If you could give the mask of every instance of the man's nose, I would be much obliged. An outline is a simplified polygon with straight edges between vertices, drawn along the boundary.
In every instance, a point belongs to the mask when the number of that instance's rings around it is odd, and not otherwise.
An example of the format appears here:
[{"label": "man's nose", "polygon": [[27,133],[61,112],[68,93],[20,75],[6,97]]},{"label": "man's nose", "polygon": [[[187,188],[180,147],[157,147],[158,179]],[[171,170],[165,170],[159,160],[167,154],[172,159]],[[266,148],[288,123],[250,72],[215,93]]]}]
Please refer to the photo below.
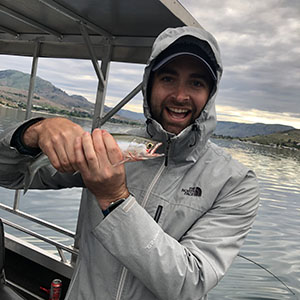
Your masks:
[{"label": "man's nose", "polygon": [[175,97],[177,101],[182,101],[180,102],[188,100],[190,97],[188,89],[185,84],[181,83],[177,86],[175,93]]}]

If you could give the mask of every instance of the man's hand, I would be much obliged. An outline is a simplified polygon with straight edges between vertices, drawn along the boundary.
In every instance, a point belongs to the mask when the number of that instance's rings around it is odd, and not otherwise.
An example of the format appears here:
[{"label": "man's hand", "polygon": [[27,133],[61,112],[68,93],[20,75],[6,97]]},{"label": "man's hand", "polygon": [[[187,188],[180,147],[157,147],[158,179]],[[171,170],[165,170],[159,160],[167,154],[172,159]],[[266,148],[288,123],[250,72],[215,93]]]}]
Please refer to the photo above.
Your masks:
[{"label": "man's hand", "polygon": [[82,136],[85,132],[81,126],[65,118],[58,117],[54,118],[45,119],[30,126],[25,132],[23,138],[24,143],[28,146],[37,148],[38,147],[46,154],[54,167],[61,172],[74,172],[78,170],[76,164],[75,149],[74,147],[76,138]]},{"label": "man's hand", "polygon": [[76,139],[75,147],[76,159],[76,164],[78,167],[86,186],[96,197],[102,210],[104,210],[108,207],[110,203],[122,198],[127,198],[129,194],[126,184],[125,169],[123,164],[117,166],[117,163],[121,161],[123,157],[121,150],[112,136],[107,132],[105,130],[95,129],[91,135],[87,132],[80,138]]}]

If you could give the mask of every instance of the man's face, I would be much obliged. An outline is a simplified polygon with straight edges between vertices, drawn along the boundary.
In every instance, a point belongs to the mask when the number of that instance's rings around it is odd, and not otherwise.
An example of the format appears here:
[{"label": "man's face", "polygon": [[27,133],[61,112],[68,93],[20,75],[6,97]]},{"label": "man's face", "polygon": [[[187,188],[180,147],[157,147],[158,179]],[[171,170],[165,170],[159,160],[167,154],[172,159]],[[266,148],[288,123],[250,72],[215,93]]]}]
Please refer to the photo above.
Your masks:
[{"label": "man's face", "polygon": [[151,97],[150,102],[151,111],[153,118],[161,124],[165,130],[172,133],[179,134],[182,130],[195,121],[195,120],[200,114],[208,99],[211,85],[211,78],[205,66],[195,57],[184,55],[176,58],[162,67],[154,73]]}]

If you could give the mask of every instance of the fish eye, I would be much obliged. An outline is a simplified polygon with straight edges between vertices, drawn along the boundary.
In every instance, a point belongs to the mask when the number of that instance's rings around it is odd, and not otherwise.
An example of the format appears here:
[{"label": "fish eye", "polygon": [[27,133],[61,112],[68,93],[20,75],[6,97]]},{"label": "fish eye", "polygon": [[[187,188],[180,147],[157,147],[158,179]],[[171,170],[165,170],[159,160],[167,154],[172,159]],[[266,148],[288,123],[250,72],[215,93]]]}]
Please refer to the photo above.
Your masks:
[{"label": "fish eye", "polygon": [[154,146],[153,143],[149,143],[146,145],[146,149],[149,150]]}]

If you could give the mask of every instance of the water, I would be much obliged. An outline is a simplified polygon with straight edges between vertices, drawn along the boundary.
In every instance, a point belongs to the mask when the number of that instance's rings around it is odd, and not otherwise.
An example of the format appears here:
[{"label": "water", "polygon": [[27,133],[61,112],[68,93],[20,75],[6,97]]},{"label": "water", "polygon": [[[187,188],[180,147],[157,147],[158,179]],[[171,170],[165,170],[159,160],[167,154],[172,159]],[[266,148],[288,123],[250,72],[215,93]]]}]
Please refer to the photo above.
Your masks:
[{"label": "water", "polygon": [[[214,140],[217,144],[224,148],[234,157],[246,165],[254,169],[258,177],[261,191],[261,199],[260,206],[254,226],[240,252],[244,256],[263,266],[279,278],[277,279],[265,270],[243,258],[237,257],[229,271],[221,282],[209,295],[209,300],[232,299],[262,300],[267,299],[300,299],[300,178],[299,174],[300,160],[300,151],[282,150],[234,141],[220,140]],[[21,202],[20,209],[24,211],[74,231],[82,189],[68,189],[59,191],[29,191],[25,196],[21,196]],[[19,120],[24,119],[24,112],[0,107],[0,131]],[[29,224],[29,228],[43,234],[50,235],[53,239],[69,245],[73,242],[69,239],[41,228],[37,225],[21,220],[17,217],[9,218],[23,225]],[[11,206],[13,202],[14,192],[0,187],[0,202]],[[25,239],[43,247],[42,243],[31,237],[25,237]],[[90,122],[82,120],[80,124],[86,128],[90,128]],[[0,210],[0,215],[8,219],[8,214]],[[279,280],[283,281],[292,291],[288,290]],[[48,249],[54,253],[56,249]],[[9,230],[15,234],[14,230]]]},{"label": "water", "polygon": [[300,182],[299,174],[300,160],[300,153],[292,150],[282,150],[237,142],[218,140],[218,144],[223,147],[241,162],[255,170],[259,180],[261,195],[260,207],[253,228],[240,252],[243,255],[262,265],[277,276],[290,287],[297,296],[293,295],[286,287],[267,272],[243,259],[238,257],[228,273],[217,288],[211,294],[210,299],[220,299],[220,295],[226,299],[296,299],[300,297]]}]

